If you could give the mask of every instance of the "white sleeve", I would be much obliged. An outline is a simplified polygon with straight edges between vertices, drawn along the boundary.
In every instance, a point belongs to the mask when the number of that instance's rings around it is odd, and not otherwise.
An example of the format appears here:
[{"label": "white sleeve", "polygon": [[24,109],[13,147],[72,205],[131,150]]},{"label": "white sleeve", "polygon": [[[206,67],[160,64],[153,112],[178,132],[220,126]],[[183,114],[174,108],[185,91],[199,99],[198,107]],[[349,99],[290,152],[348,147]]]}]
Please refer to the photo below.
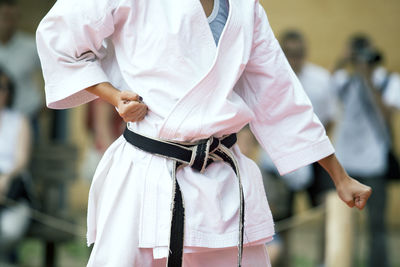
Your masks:
[{"label": "white sleeve", "polygon": [[253,111],[255,116],[249,126],[262,147],[267,151],[281,175],[288,173],[332,154],[334,150],[328,138],[322,125],[314,113],[311,103],[285,57],[273,33],[264,10],[261,5],[257,4],[255,18],[252,53],[244,72],[235,89]]},{"label": "white sleeve", "polygon": [[40,57],[45,84],[46,100],[48,107],[58,109],[73,107],[91,101],[97,97],[84,89],[96,84],[108,81],[107,77],[101,66],[100,61],[105,55],[103,44],[103,40],[112,34],[114,30],[114,24],[112,14],[113,8],[111,0],[58,0],[53,7],[40,23],[36,35],[37,48]]}]

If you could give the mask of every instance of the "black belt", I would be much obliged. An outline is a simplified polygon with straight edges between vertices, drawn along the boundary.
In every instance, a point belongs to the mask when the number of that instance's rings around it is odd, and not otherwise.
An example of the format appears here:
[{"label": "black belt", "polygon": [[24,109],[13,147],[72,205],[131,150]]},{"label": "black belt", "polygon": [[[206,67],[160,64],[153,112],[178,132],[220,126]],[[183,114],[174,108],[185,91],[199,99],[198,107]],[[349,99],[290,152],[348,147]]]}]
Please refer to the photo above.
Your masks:
[{"label": "black belt", "polygon": [[173,201],[171,211],[171,225],[169,245],[169,253],[167,263],[167,267],[178,267],[182,266],[184,239],[184,205],[181,191],[175,175],[178,168],[188,166],[200,172],[204,172],[207,167],[215,161],[223,161],[229,164],[234,171],[238,179],[240,196],[239,219],[238,263],[239,267],[241,266],[243,247],[244,221],[244,199],[243,190],[238,165],[230,149],[236,143],[237,139],[236,134],[232,134],[222,138],[211,137],[208,139],[202,140],[194,144],[184,143],[180,143],[169,141],[150,138],[133,132],[126,128],[123,134],[125,138],[129,143],[138,148],[149,153],[168,158],[174,160],[173,176]]}]

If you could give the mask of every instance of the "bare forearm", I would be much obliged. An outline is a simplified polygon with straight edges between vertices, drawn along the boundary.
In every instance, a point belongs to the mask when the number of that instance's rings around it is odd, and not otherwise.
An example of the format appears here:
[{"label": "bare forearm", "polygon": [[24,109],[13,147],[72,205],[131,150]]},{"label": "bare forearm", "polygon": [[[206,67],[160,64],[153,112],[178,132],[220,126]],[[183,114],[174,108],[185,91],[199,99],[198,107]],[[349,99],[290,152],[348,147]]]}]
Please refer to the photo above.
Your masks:
[{"label": "bare forearm", "polygon": [[89,92],[98,96],[105,101],[106,101],[116,107],[118,106],[119,95],[120,91],[107,82],[103,82],[105,83],[100,83],[96,85],[90,87],[86,89]]},{"label": "bare forearm", "polygon": [[329,155],[329,156],[322,159],[317,162],[326,170],[337,187],[341,182],[348,177],[348,175],[334,154]]},{"label": "bare forearm", "polygon": [[135,93],[130,91],[121,91],[117,89],[107,82],[104,82],[90,87],[86,89],[87,91],[100,97],[100,98],[116,107],[119,114],[125,122],[135,122],[143,120],[143,119],[147,113],[148,108],[142,101],[141,97]]}]

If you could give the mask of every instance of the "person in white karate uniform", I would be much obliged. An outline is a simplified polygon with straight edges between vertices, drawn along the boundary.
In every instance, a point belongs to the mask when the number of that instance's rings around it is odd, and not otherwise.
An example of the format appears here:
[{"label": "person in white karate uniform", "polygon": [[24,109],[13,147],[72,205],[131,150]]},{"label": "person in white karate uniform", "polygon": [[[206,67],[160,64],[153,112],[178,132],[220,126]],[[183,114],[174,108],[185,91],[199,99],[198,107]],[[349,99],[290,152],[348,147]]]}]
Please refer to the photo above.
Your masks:
[{"label": "person in white karate uniform", "polygon": [[[48,107],[58,109],[74,107],[100,97],[116,107],[120,115],[128,124],[125,133],[110,146],[101,160],[94,176],[89,196],[88,219],[88,244],[95,243],[87,266],[180,266],[169,261],[170,248],[178,238],[172,234],[170,243],[171,210],[175,211],[177,184],[182,192],[185,212],[184,231],[183,266],[240,266],[240,242],[238,226],[242,220],[242,204],[238,181],[241,177],[244,196],[243,266],[265,266],[269,261],[264,244],[273,238],[274,230],[272,218],[264,191],[260,172],[255,163],[243,155],[235,144],[231,149],[220,143],[202,159],[201,172],[193,169],[197,161],[197,146],[188,166],[175,169],[178,161],[138,149],[125,135],[167,141],[179,142],[182,147],[189,144],[204,144],[206,138],[209,150],[211,141],[230,137],[248,123],[262,147],[267,150],[280,172],[284,174],[317,160],[329,171],[337,187],[339,195],[350,207],[356,206],[362,210],[372,190],[350,178],[336,159],[333,148],[308,99],[279,46],[270,27],[264,10],[258,1],[220,0],[177,0],[173,1],[153,0],[59,0],[40,23],[37,32],[37,44],[46,84],[45,88]],[[214,154],[221,150],[230,155],[228,160],[235,164],[227,165],[224,157],[205,168],[207,160],[219,158]]]}]

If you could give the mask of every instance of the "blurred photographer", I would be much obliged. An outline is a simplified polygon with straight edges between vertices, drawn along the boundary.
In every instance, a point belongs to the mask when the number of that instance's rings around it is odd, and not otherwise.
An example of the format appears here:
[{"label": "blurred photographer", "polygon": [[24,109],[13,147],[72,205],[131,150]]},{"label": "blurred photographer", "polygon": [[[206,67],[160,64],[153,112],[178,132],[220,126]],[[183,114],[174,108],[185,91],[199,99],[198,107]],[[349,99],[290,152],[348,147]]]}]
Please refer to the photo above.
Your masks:
[{"label": "blurred photographer", "polygon": [[369,214],[368,223],[370,234],[369,246],[370,252],[369,266],[390,266],[387,253],[385,218],[386,196],[386,182],[391,170],[389,157],[392,145],[390,130],[390,124],[394,109],[400,108],[400,76],[396,73],[389,72],[381,65],[383,56],[372,44],[367,36],[358,34],[350,38],[344,57],[340,60],[337,70],[333,76],[333,88],[342,103],[342,115],[338,123],[336,134],[336,149],[338,157],[348,172],[354,177],[373,188],[374,194],[367,205]]},{"label": "blurred photographer", "polygon": [[28,120],[33,131],[34,142],[38,141],[41,129],[39,123],[39,118],[44,107],[44,100],[41,86],[38,78],[41,71],[39,58],[37,52],[34,36],[20,29],[20,22],[22,18],[20,7],[20,1],[16,0],[0,0],[0,66],[8,74],[15,84],[15,94],[12,108],[24,115]]}]

